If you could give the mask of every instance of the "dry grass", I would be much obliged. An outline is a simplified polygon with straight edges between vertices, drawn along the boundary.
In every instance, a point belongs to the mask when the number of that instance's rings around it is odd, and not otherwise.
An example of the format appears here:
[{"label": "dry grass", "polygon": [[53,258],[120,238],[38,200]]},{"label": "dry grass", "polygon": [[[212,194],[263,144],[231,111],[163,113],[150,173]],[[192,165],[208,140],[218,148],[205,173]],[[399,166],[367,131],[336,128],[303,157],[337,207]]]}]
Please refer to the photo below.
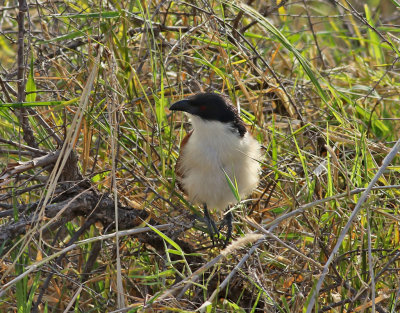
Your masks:
[{"label": "dry grass", "polygon": [[[22,1],[8,1],[0,10],[2,25],[0,33],[0,183],[0,312],[191,312],[198,309],[213,312],[398,312],[400,296],[399,274],[399,157],[383,164],[385,157],[398,148],[400,99],[398,33],[400,18],[398,1],[280,1],[267,4],[262,1],[197,1],[187,2],[157,1],[121,1],[31,2],[25,15]],[[174,167],[182,138],[190,127],[184,116],[171,114],[167,108],[173,101],[200,91],[223,92],[237,105],[256,138],[263,144],[262,181],[254,194],[235,207],[234,238],[238,240],[227,250],[212,246],[203,224],[193,219],[201,210],[186,201],[175,185]],[[375,180],[374,189],[365,190]]]}]

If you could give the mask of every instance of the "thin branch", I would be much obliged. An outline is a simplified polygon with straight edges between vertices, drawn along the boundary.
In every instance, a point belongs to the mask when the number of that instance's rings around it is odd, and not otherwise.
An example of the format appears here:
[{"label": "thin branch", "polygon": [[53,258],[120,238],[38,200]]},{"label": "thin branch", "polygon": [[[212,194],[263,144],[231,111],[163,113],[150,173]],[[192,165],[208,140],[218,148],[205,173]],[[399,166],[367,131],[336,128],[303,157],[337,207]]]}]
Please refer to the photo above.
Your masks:
[{"label": "thin branch", "polygon": [[264,242],[266,238],[266,235],[264,235],[255,243],[239,262],[218,287],[208,299],[206,302],[204,302],[200,309],[203,309],[210,304],[211,304],[212,300],[216,297],[219,291],[225,288],[236,273],[244,264],[256,250],[260,245],[260,244]]},{"label": "thin branch", "polygon": [[[18,92],[17,101],[21,103],[25,101],[26,93],[25,94],[26,79],[25,75],[26,71],[26,61],[24,56],[25,50],[24,38],[25,34],[24,22],[25,20],[25,15],[28,11],[28,6],[25,0],[19,0],[19,10],[17,18],[18,26],[18,52],[17,61],[18,65],[17,76],[17,94]],[[38,148],[38,143],[37,143],[32,130],[30,126],[27,113],[25,108],[21,108],[16,111],[21,125],[23,132],[23,137],[26,143],[30,146],[34,148]]]},{"label": "thin branch", "polygon": [[308,262],[312,264],[319,269],[323,269],[322,265],[311,258],[308,257],[299,251],[287,244],[278,237],[271,232],[267,230],[253,220],[248,217],[242,218],[244,221],[264,234],[269,237],[276,241],[281,245],[289,250],[295,254],[306,260]]},{"label": "thin branch", "polygon": [[[367,188],[358,188],[347,192],[341,193],[327,198],[321,199],[315,201],[301,206],[297,209],[285,214],[278,217],[271,222],[264,227],[269,230],[282,222],[287,219],[291,217],[296,216],[311,208],[333,200],[335,200],[357,194],[361,193],[367,190]],[[379,186],[371,188],[371,190],[377,190],[396,189],[400,189],[400,185],[390,185],[386,186]]]},{"label": "thin branch", "polygon": [[362,207],[373,187],[383,173],[400,150],[400,138],[391,150],[389,154],[384,158],[382,165],[377,172],[364,192],[361,196],[354,209],[346,225],[342,230],[334,248],[333,249],[329,258],[326,263],[319,279],[315,288],[312,293],[307,309],[306,313],[310,313],[313,311],[315,302],[321,288],[323,282],[329,270],[329,267],[332,262],[351,226],[353,221],[360,211]]},{"label": "thin branch", "polygon": [[51,152],[46,155],[24,162],[10,163],[4,170],[0,175],[0,186],[8,181],[14,176],[37,167],[43,167],[56,162],[60,154],[60,150],[56,150],[55,152]]},{"label": "thin branch", "polygon": [[[99,241],[116,237],[116,233],[111,233],[111,234],[94,237],[79,241],[45,258],[25,268],[27,270],[12,280],[0,287],[0,298],[3,297],[6,291],[19,281],[26,277],[30,273],[35,271],[39,269],[44,265],[61,255],[85,245]],[[118,234],[120,237],[124,236],[135,235],[146,232],[150,232],[152,231],[150,227],[145,227],[141,228],[137,228],[124,231],[119,231]],[[163,224],[165,225],[152,226],[159,230],[165,230],[173,227],[173,224]]]},{"label": "thin branch", "polygon": [[14,141],[1,138],[0,137],[0,142],[10,145],[12,145],[20,148],[21,149],[30,151],[36,154],[37,155],[44,155],[48,152],[39,149],[24,145],[20,143],[14,142]]},{"label": "thin branch", "polygon": [[366,209],[367,213],[367,231],[368,251],[368,263],[370,275],[371,283],[370,281],[371,291],[372,311],[372,313],[375,313],[376,307],[375,303],[376,299],[375,281],[374,272],[374,264],[372,254],[372,248],[371,231],[371,227],[370,223],[371,221],[370,216],[371,218],[371,213],[369,208]]}]

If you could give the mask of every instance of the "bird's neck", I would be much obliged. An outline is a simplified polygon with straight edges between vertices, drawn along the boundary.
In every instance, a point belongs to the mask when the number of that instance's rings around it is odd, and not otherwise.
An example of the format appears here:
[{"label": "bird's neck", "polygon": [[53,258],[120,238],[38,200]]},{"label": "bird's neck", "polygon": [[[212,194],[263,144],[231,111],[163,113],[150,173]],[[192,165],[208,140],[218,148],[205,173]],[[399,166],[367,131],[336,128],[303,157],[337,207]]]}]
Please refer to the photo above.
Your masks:
[{"label": "bird's neck", "polygon": [[[246,130],[244,124],[239,126],[233,121],[228,123],[224,122],[208,120],[205,120],[197,116],[190,115],[190,119],[194,132],[195,136],[203,137],[212,139],[221,134],[232,133],[238,136],[243,137]],[[240,127],[243,126],[244,130],[245,131]]]}]

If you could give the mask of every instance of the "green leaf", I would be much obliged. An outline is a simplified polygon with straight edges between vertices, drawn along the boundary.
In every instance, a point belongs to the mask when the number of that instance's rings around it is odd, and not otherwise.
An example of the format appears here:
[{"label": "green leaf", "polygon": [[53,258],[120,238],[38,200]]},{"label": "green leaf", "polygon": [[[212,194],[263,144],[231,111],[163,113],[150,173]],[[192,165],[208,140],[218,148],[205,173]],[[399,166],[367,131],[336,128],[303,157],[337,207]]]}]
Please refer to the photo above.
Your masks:
[{"label": "green leaf", "polygon": [[26,86],[26,93],[27,93],[26,97],[26,101],[28,102],[32,102],[36,101],[36,95],[37,97],[36,89],[37,91],[36,85],[34,79],[33,64],[34,66],[33,57],[33,53],[32,53],[30,65],[30,69]]},{"label": "green leaf", "polygon": [[6,103],[0,103],[0,108],[3,107],[19,108],[24,107],[46,106],[62,105],[66,105],[70,103],[70,101],[40,101],[36,102],[32,101],[34,102],[26,102]]},{"label": "green leaf", "polygon": [[400,7],[400,1],[396,0],[391,0],[394,5],[398,7]]},{"label": "green leaf", "polygon": [[238,202],[240,202],[241,201],[238,189],[236,177],[234,177],[234,182],[232,182],[231,178],[229,176],[223,168],[222,167],[222,171],[223,171],[228,184],[233,194]]},{"label": "green leaf", "polygon": [[184,259],[185,255],[185,254],[178,244],[166,235],[160,231],[156,228],[152,226],[151,225],[146,223],[149,228],[151,229],[176,249],[178,255],[181,255]]},{"label": "green leaf", "polygon": [[171,269],[170,269],[163,271],[156,274],[150,275],[130,275],[129,277],[137,279],[149,280],[153,279],[157,279],[161,277],[166,277],[171,276],[175,274],[175,271]]},{"label": "green leaf", "polygon": [[65,17],[73,19],[74,18],[85,18],[83,19],[92,18],[110,18],[119,17],[120,15],[121,14],[117,11],[106,11],[102,12],[97,12],[81,14],[65,15],[54,14],[49,16],[60,17],[66,18]]},{"label": "green leaf", "polygon": [[209,39],[196,36],[189,36],[190,38],[209,44],[215,46],[219,46],[226,49],[235,49],[237,48],[233,45],[228,43],[224,43],[210,40]]},{"label": "green leaf", "polygon": [[376,32],[373,28],[375,27],[375,23],[372,18],[372,13],[369,8],[367,4],[364,4],[365,15],[366,19],[372,28],[367,28],[368,35],[370,40],[369,45],[369,50],[370,56],[371,56],[375,57],[377,64],[381,64],[384,63],[384,59],[383,54],[381,48],[381,44],[380,39]]},{"label": "green leaf", "polygon": [[40,44],[49,43],[58,41],[69,40],[73,39],[77,37],[85,36],[87,35],[86,31],[87,31],[91,32],[92,28],[91,26],[86,26],[88,27],[84,27],[82,30],[78,30],[58,37],[53,38],[49,40],[44,40],[37,42]]}]

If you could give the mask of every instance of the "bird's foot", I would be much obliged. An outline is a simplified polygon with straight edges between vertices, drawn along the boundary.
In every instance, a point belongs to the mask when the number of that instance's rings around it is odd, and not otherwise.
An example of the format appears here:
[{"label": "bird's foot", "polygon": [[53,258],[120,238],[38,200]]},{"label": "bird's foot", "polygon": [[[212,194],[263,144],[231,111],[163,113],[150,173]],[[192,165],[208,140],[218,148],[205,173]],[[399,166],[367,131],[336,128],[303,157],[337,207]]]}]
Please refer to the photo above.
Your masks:
[{"label": "bird's foot", "polygon": [[220,233],[214,221],[210,218],[204,217],[206,216],[201,217],[195,214],[190,217],[194,220],[198,221],[207,227],[205,228],[207,229],[202,228],[203,231],[208,233],[212,242],[212,246],[210,247],[215,247],[218,243],[219,237],[220,239]]},{"label": "bird's foot", "polygon": [[210,236],[213,246],[214,248],[215,244],[215,237],[217,237],[217,241],[219,239],[220,235],[219,231],[214,221],[211,217],[208,210],[206,205],[204,205],[204,220],[207,226],[208,232]]},{"label": "bird's foot", "polygon": [[223,248],[225,248],[228,244],[229,242],[232,237],[232,224],[233,216],[231,211],[228,211],[225,215],[225,216],[220,226],[218,231],[220,231],[226,224],[227,228],[226,237],[223,244]]}]

